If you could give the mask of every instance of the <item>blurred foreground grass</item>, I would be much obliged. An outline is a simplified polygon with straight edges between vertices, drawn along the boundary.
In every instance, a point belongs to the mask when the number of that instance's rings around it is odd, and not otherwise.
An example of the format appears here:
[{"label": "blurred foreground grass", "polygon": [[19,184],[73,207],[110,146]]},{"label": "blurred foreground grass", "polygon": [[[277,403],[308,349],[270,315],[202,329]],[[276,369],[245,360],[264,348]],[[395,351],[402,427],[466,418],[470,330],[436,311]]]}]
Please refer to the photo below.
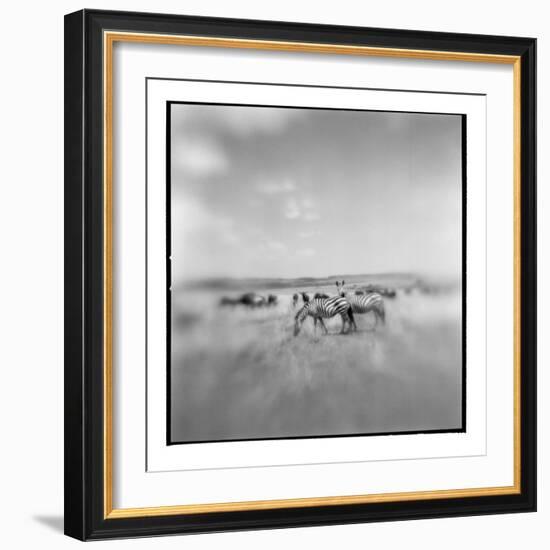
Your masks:
[{"label": "blurred foreground grass", "polygon": [[290,296],[280,296],[277,307],[251,310],[242,307],[221,308],[216,305],[220,296],[204,293],[176,295],[173,304],[172,347],[172,441],[193,441],[352,434],[460,428],[462,367],[461,334],[461,302],[460,293],[399,295],[395,300],[387,300],[387,326],[372,332],[373,315],[356,316],[359,332],[346,335],[338,334],[341,324],[340,318],[327,321],[330,335],[313,334],[313,320],[308,318],[300,335],[294,339],[292,332],[295,310],[290,306]]}]

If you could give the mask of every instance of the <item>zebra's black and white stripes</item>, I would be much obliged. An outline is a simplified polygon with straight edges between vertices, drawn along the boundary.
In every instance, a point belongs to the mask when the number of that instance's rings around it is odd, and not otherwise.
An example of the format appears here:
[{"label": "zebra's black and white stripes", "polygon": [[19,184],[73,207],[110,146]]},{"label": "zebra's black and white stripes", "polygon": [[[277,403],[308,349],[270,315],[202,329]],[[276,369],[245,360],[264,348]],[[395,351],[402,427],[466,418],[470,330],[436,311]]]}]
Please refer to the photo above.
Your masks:
[{"label": "zebra's black and white stripes", "polygon": [[346,295],[345,297],[351,306],[353,313],[361,314],[365,314],[372,311],[374,314],[377,322],[379,321],[383,324],[385,324],[385,308],[384,301],[381,295],[375,292],[365,295]]},{"label": "zebra's black and white stripes", "polygon": [[[370,292],[367,294],[360,295],[347,293],[344,289],[345,282],[343,280],[342,283],[336,282],[336,286],[341,297],[345,298],[349,303],[354,314],[365,314],[371,312],[375,315],[376,323],[377,325],[379,321],[383,324],[385,324],[386,319],[384,299],[378,292]],[[352,324],[356,331],[357,327],[353,318]]]},{"label": "zebra's black and white stripes", "polygon": [[303,307],[298,311],[295,317],[294,336],[298,335],[301,329],[302,324],[309,315],[314,318],[314,331],[316,331],[318,321],[326,334],[328,331],[323,320],[325,318],[331,318],[339,314],[342,319],[342,328],[341,333],[345,333],[346,323],[350,327],[355,324],[352,310],[349,303],[346,299],[338,296],[327,298],[315,298],[305,303]]}]

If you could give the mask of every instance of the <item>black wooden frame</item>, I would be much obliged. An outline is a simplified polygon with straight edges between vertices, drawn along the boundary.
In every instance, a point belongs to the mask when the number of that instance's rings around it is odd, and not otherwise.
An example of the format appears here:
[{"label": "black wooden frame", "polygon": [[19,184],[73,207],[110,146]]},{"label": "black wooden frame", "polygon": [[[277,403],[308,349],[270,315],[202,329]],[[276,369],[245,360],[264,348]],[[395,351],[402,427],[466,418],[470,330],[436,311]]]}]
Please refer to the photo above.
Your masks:
[{"label": "black wooden frame", "polygon": [[[376,521],[534,511],[536,507],[536,110],[536,39],[349,27],[122,12],[84,10],[65,16],[65,534],[82,540],[252,529],[323,525]],[[521,432],[521,493],[508,495],[264,510],[112,519],[104,519],[103,450],[103,55],[102,34],[104,30],[304,42],[324,44],[355,45],[425,50],[470,52],[521,56]]]}]

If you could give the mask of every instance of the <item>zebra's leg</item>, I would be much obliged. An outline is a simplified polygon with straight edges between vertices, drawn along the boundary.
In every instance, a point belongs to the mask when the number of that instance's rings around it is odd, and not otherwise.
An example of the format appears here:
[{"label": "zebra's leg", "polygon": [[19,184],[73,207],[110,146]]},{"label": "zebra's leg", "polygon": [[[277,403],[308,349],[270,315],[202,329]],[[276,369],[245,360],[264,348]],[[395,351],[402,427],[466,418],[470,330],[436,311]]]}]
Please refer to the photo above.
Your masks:
[{"label": "zebra's leg", "polygon": [[347,314],[348,313],[343,312],[339,315],[341,315],[342,323],[342,327],[340,333],[341,334],[345,334],[346,332],[346,323],[349,323],[349,318]]},{"label": "zebra's leg", "polygon": [[314,317],[314,337],[316,337],[317,327],[318,318],[316,317]]},{"label": "zebra's leg", "polygon": [[385,309],[382,304],[382,306],[377,308],[374,310],[375,316],[375,329],[378,325],[379,320],[383,326],[386,322],[385,315]]},{"label": "zebra's leg", "polygon": [[322,318],[319,318],[319,322],[321,326],[324,330],[325,334],[328,334],[328,329],[326,327]]},{"label": "zebra's leg", "polygon": [[354,316],[352,307],[350,305],[350,307],[347,313],[348,313],[349,318],[350,322],[350,330],[352,329],[355,331],[357,331],[357,327]]}]

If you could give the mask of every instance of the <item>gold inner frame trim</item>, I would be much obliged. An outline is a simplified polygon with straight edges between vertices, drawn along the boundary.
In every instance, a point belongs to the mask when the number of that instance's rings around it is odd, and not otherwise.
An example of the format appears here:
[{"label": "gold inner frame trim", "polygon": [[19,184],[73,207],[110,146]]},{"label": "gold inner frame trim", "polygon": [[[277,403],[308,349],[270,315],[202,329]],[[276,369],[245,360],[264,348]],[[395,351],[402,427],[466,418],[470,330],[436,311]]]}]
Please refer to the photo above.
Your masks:
[{"label": "gold inner frame trim", "polygon": [[[521,264],[520,236],[521,214],[521,63],[520,56],[375,47],[243,39],[105,31],[103,36],[104,110],[104,369],[104,519],[163,516],[204,513],[359,504],[520,494],[521,490],[521,426],[520,421],[521,335],[520,331],[521,309],[520,278]],[[117,509],[113,509],[113,436],[112,432],[113,396],[112,378],[113,374],[112,346],[113,342],[112,304],[113,286],[113,153],[112,145],[113,127],[113,47],[116,42],[250,49],[293,52],[404,58],[414,59],[509,64],[513,65],[514,169],[514,400],[513,406],[514,454],[514,482],[512,486],[471,488],[425,491],[267,500]]]}]

